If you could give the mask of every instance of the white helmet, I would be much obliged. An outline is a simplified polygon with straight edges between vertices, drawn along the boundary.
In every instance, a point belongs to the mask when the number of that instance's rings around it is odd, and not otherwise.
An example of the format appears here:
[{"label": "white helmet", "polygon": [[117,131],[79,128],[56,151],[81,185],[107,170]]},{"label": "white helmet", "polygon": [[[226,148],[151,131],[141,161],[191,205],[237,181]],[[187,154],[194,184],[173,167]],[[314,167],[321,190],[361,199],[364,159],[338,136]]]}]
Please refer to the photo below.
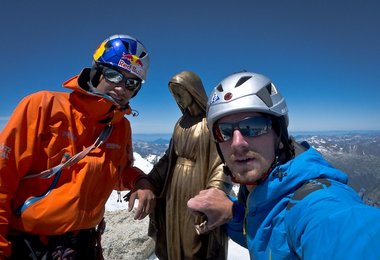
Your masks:
[{"label": "white helmet", "polygon": [[288,114],[288,109],[285,100],[270,79],[260,74],[249,72],[239,72],[229,76],[220,82],[213,90],[209,98],[207,105],[207,122],[213,136],[213,126],[216,121],[225,116],[240,112],[256,112],[268,114],[278,117],[284,117],[286,125],[287,127],[289,123]]}]

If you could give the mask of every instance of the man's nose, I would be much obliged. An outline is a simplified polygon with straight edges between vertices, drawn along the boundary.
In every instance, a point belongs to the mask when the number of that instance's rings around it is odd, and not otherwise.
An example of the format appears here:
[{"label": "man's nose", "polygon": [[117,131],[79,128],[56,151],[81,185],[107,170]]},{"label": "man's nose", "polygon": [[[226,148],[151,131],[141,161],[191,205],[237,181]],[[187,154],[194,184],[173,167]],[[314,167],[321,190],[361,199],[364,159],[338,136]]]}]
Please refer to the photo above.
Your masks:
[{"label": "man's nose", "polygon": [[233,131],[232,142],[232,146],[236,146],[247,145],[247,142],[245,138],[242,133],[241,133],[239,129],[234,129]]}]

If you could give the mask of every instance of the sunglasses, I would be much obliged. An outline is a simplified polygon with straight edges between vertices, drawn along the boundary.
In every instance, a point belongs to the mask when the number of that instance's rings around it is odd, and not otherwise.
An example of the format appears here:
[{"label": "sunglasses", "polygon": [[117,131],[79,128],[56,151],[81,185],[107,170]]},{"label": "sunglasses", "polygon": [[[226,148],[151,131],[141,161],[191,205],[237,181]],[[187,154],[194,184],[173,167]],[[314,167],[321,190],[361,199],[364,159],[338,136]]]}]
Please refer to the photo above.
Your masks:
[{"label": "sunglasses", "polygon": [[254,137],[262,135],[267,133],[271,130],[272,126],[272,120],[267,116],[256,116],[254,117],[248,117],[240,121],[232,123],[218,123],[214,124],[213,130],[213,134],[216,142],[218,143],[227,141],[232,138],[234,130],[239,130],[242,135],[246,137]]},{"label": "sunglasses", "polygon": [[122,73],[116,70],[109,68],[105,68],[102,73],[105,79],[109,82],[114,84],[118,84],[122,82],[124,82],[125,86],[126,89],[133,92],[134,91],[138,90],[141,86],[141,80],[130,78],[125,77]]}]

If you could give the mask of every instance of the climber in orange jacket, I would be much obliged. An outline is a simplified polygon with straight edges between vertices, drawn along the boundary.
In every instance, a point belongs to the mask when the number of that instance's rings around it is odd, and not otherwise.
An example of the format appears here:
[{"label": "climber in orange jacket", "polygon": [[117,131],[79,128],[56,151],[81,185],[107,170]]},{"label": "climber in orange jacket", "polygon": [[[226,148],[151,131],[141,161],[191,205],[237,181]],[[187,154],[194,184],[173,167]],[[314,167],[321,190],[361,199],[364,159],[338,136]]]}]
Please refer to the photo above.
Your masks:
[{"label": "climber in orange jacket", "polygon": [[154,209],[155,199],[149,179],[141,170],[133,166],[133,157],[130,122],[124,116],[132,113],[128,101],[137,94],[145,80],[149,65],[149,56],[145,47],[136,39],[127,35],[113,35],[101,43],[93,55],[94,61],[91,68],[86,68],[78,75],[65,82],[64,87],[71,89],[72,93],[43,91],[27,96],[20,102],[0,136],[0,260],[9,257],[13,259],[40,259],[44,257],[48,259],[96,259],[102,257],[98,236],[101,231],[97,224],[102,222],[106,203],[113,190],[132,190],[129,202],[129,211],[133,208],[135,199],[140,199],[134,219],[142,219]]}]

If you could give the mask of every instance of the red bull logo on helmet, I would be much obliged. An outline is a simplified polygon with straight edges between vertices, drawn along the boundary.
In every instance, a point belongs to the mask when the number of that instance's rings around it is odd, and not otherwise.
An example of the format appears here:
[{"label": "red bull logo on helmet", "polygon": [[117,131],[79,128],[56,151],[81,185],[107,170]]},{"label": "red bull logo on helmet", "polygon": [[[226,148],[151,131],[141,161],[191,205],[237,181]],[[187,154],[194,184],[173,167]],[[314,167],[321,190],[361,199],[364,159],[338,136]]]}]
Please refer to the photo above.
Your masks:
[{"label": "red bull logo on helmet", "polygon": [[138,76],[143,79],[144,77],[144,70],[141,69],[141,66],[136,67],[136,66],[130,63],[131,64],[126,63],[124,60],[120,59],[118,63],[118,66]]},{"label": "red bull logo on helmet", "polygon": [[144,71],[142,68],[144,65],[140,59],[140,58],[136,56],[137,55],[123,53],[121,58],[118,63],[118,66],[131,72],[143,78],[144,72]]},{"label": "red bull logo on helmet", "polygon": [[122,59],[128,61],[129,61],[129,63],[134,65],[138,65],[142,67],[144,66],[139,57],[135,56],[137,55],[123,53],[122,55]]}]

